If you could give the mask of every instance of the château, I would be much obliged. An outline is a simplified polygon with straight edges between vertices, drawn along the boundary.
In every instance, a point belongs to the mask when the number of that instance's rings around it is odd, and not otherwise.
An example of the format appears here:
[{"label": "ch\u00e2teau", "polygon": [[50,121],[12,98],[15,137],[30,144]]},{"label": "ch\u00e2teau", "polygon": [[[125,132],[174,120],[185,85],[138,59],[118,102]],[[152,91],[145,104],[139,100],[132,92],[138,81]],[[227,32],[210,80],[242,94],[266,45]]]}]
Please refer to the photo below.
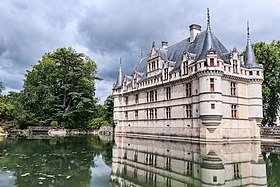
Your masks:
[{"label": "ch\u00e2teau", "polygon": [[245,52],[243,55],[234,48],[229,52],[214,34],[210,25],[209,10],[207,14],[208,17],[206,30],[202,31],[202,27],[196,23],[189,26],[189,37],[169,46],[167,41],[162,41],[162,45],[158,46],[153,42],[151,49],[149,54],[141,59],[132,74],[128,75],[123,75],[122,67],[120,66],[118,78],[113,88],[115,134],[118,135],[153,138],[207,141],[248,140],[256,140],[260,139],[260,132],[259,127],[263,118],[262,103],[262,92],[261,88],[263,80],[263,71],[262,66],[257,63],[254,52],[252,48],[249,30],[249,23],[247,26],[247,43]]}]

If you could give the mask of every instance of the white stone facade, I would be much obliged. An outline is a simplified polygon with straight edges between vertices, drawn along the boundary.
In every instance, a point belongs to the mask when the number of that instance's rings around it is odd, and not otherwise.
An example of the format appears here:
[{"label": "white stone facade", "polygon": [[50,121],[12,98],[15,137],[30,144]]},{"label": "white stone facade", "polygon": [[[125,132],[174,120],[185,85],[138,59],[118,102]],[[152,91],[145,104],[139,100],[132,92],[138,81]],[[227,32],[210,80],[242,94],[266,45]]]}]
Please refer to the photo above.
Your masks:
[{"label": "white stone facade", "polygon": [[[113,89],[114,103],[114,110],[115,132],[118,135],[141,136],[154,137],[166,139],[189,139],[201,141],[218,141],[237,140],[260,139],[259,127],[263,116],[262,107],[262,97],[261,86],[263,79],[263,72],[262,67],[255,63],[255,58],[251,46],[249,36],[244,59],[236,49],[228,52],[211,31],[209,24],[206,31],[200,32],[200,26],[194,25],[196,27],[190,26],[191,32],[191,37],[195,37],[191,43],[189,38],[188,38],[168,47],[166,42],[159,48],[153,44],[150,54],[146,57],[142,59],[131,76],[122,76],[121,68],[118,80]],[[196,32],[191,29],[198,29]]]}]

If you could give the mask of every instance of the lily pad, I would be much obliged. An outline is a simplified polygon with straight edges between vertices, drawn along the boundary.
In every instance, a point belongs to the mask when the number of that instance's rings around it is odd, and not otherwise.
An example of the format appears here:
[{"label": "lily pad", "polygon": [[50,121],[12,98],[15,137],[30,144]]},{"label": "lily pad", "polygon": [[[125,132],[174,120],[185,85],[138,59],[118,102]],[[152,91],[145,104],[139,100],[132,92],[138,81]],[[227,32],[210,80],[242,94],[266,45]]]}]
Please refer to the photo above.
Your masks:
[{"label": "lily pad", "polygon": [[70,179],[72,177],[70,176],[66,176],[66,179]]},{"label": "lily pad", "polygon": [[24,173],[26,174],[22,174],[21,177],[22,177],[30,176],[30,173]]}]

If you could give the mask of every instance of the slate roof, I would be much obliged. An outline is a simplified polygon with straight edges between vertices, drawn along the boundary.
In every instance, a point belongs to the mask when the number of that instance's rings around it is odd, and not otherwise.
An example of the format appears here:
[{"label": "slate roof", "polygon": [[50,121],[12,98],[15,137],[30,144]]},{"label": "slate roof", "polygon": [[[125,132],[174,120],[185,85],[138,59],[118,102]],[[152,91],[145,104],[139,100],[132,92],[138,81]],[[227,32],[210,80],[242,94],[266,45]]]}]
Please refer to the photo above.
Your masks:
[{"label": "slate roof", "polygon": [[256,60],[254,52],[252,47],[251,44],[249,29],[249,24],[247,21],[247,42],[245,54],[245,64],[244,62],[245,67],[250,68],[256,68],[261,67],[260,65],[256,63]]},{"label": "slate roof", "polygon": [[[190,38],[185,39],[167,47],[166,49],[156,48],[156,51],[158,51],[161,59],[169,62],[170,67],[173,67],[172,72],[180,70],[181,64],[183,59],[183,55],[187,52],[193,62],[194,63],[200,60],[206,59],[207,54],[210,49],[215,51],[217,55],[218,59],[224,60],[224,63],[230,64],[231,53],[229,52],[219,40],[212,32],[210,28],[210,21],[208,16],[208,22],[206,30],[198,33],[194,41],[190,44]],[[244,66],[249,68],[252,67],[262,67],[256,63],[256,59],[250,42],[249,33],[249,26],[248,28],[248,37],[246,50],[245,55],[245,59]],[[138,72],[142,76],[140,80],[146,79],[147,75],[147,62],[149,58],[149,54],[147,57],[142,58],[138,64],[133,72]],[[120,79],[120,75],[119,75],[117,83],[118,84]],[[156,47],[154,42],[152,47]]]},{"label": "slate roof", "polygon": [[122,86],[123,79],[124,77],[122,72],[121,61],[120,64],[119,71],[116,83],[114,86],[114,88],[118,88],[118,87]]},{"label": "slate roof", "polygon": [[[191,57],[194,61],[195,62],[199,60],[206,59],[206,56],[209,49],[212,48],[217,52],[218,58],[223,60],[227,63],[229,63],[229,52],[213,33],[207,28],[208,29],[198,34],[195,39],[194,42],[190,43],[188,38],[178,42],[172,45],[167,47],[167,49],[159,49],[159,53],[162,60],[168,60],[169,62],[173,62],[176,64],[170,63],[174,67],[173,71],[179,70],[181,66],[183,54],[187,51]],[[146,57],[142,59],[141,58],[140,62],[135,69],[135,71],[145,73],[147,73],[147,63],[148,57]]]}]

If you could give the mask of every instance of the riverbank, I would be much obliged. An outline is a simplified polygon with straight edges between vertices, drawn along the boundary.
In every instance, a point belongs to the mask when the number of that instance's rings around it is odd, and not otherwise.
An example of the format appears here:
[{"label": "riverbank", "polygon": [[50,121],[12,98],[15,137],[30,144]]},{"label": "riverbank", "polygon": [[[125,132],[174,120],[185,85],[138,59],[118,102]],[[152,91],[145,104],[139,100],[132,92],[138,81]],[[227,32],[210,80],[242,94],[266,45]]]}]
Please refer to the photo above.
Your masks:
[{"label": "riverbank", "polygon": [[99,130],[92,130],[72,129],[54,129],[49,127],[39,126],[32,126],[25,129],[16,129],[8,131],[8,132],[0,131],[0,137],[1,135],[5,136],[9,135],[10,136],[18,136],[27,137],[40,134],[43,135],[53,137],[62,137],[69,136],[88,135],[109,135],[109,136],[113,134],[113,130],[112,127],[108,126],[101,127]]}]

